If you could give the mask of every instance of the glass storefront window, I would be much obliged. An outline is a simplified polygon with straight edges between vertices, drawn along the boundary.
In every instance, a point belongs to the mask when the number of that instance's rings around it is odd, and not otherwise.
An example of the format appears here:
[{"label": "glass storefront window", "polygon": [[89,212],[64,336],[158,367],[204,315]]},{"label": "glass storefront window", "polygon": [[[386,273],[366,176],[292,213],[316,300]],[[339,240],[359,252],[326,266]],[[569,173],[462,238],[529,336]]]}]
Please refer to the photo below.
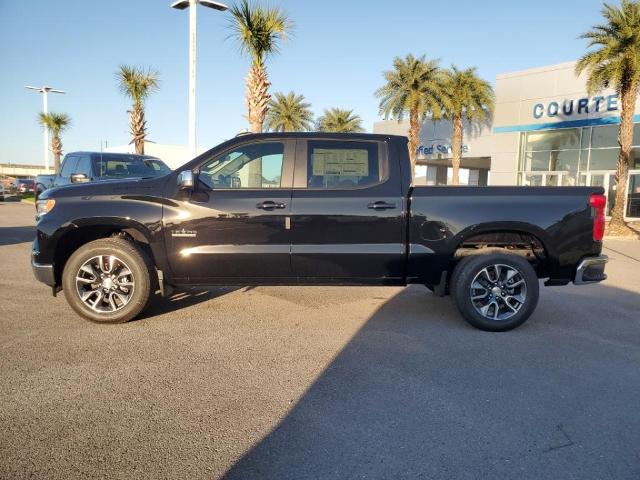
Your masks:
[{"label": "glass storefront window", "polygon": [[579,160],[579,150],[567,150],[565,151],[559,151],[551,152],[551,162],[549,170],[563,170],[575,172],[578,170]]},{"label": "glass storefront window", "polygon": [[627,208],[626,215],[629,217],[633,217],[637,218],[640,217],[640,172],[635,174],[631,174],[629,178],[629,187],[627,197]]},{"label": "glass storefront window", "polygon": [[581,133],[581,129],[577,128],[571,128],[567,129],[561,129],[549,131],[533,132],[528,132],[525,150],[530,151],[557,150],[575,149],[579,148]]},{"label": "glass storefront window", "polygon": [[591,144],[591,148],[618,147],[618,135],[619,125],[609,125],[605,126],[594,127],[592,133]]},{"label": "glass storefront window", "polygon": [[[609,215],[615,203],[616,184],[615,173],[619,155],[618,136],[619,124],[566,129],[562,129],[528,132],[522,132],[520,142],[519,167],[518,184],[532,186],[548,186],[561,185],[566,186],[583,185],[600,186],[604,188],[607,199],[606,214]],[[628,190],[625,191],[626,199],[625,215],[629,218],[640,219],[640,123],[635,123],[634,128],[633,146],[629,163],[630,173]]]},{"label": "glass storefront window", "polygon": [[549,152],[527,152],[526,154],[525,169],[531,171],[545,171],[549,170],[549,158],[550,160]]},{"label": "glass storefront window", "polygon": [[591,138],[591,134],[592,128],[590,127],[584,127],[582,129],[581,144],[580,148],[583,149],[588,149],[590,144]]},{"label": "glass storefront window", "polygon": [[589,170],[593,171],[596,170],[615,170],[619,155],[619,148],[609,148],[607,149],[592,149],[590,155]]}]

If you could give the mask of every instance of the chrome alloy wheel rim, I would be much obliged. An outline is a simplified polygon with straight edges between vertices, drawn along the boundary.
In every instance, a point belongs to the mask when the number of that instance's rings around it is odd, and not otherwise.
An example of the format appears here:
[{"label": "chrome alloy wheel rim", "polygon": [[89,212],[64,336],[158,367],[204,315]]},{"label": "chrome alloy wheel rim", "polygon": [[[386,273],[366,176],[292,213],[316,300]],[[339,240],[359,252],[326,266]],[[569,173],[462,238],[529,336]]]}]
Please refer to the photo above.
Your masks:
[{"label": "chrome alloy wheel rim", "polygon": [[125,262],[113,255],[99,255],[87,260],[79,269],[76,275],[76,287],[78,295],[84,304],[92,310],[102,314],[115,312],[125,307],[130,301],[134,292],[135,284],[132,272]]},{"label": "chrome alloy wheel rim", "polygon": [[525,279],[521,272],[512,266],[501,264],[495,264],[482,269],[473,279],[469,291],[471,301],[476,311],[484,317],[490,320],[497,321],[507,320],[517,313],[525,303],[527,292]]}]

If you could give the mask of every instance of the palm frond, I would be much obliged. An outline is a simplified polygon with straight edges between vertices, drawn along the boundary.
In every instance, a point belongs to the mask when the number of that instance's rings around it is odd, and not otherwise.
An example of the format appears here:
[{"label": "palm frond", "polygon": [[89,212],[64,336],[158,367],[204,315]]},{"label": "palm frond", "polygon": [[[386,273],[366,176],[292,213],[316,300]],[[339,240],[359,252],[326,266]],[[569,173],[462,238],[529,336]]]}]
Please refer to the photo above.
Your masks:
[{"label": "palm frond", "polygon": [[353,110],[350,110],[338,108],[332,108],[324,111],[323,115],[318,118],[317,127],[319,131],[338,133],[354,133],[363,132],[362,121],[361,117],[359,115],[353,114]]},{"label": "palm frond", "polygon": [[268,130],[284,132],[301,131],[306,131],[311,130],[313,123],[313,114],[310,108],[312,104],[306,103],[303,95],[297,95],[292,91],[287,94],[276,92],[273,99],[269,102],[269,109],[266,116],[266,125]]},{"label": "palm frond", "polygon": [[576,62],[575,70],[578,75],[585,73],[587,77],[587,89],[591,95],[612,85],[619,93],[624,86],[633,86],[637,88],[640,83],[640,0],[623,0],[618,7],[605,3],[602,9],[602,15],[606,23],[593,26],[590,31],[583,33],[580,38],[588,40],[587,48],[591,49]]},{"label": "palm frond", "polygon": [[253,62],[258,65],[262,65],[267,57],[279,52],[281,42],[286,40],[293,30],[293,23],[285,12],[279,8],[258,6],[249,0],[241,0],[230,8],[231,18],[230,23],[231,37],[236,39],[242,53],[250,56]]},{"label": "palm frond", "polygon": [[446,102],[441,103],[443,104],[442,115],[446,118],[452,119],[454,117],[465,118],[470,122],[482,122],[494,110],[495,98],[494,91],[492,85],[477,75],[477,69],[474,67],[463,70],[458,69],[455,65],[451,69],[445,72],[445,77],[444,86]]},{"label": "palm frond", "polygon": [[41,112],[38,116],[38,121],[42,126],[47,128],[51,131],[53,136],[57,136],[65,130],[71,126],[71,120],[69,116],[65,113],[50,112],[48,113]]},{"label": "palm frond", "polygon": [[132,99],[134,104],[143,104],[148,96],[159,88],[159,73],[153,69],[135,66],[121,65],[115,74],[118,86],[122,94]]}]

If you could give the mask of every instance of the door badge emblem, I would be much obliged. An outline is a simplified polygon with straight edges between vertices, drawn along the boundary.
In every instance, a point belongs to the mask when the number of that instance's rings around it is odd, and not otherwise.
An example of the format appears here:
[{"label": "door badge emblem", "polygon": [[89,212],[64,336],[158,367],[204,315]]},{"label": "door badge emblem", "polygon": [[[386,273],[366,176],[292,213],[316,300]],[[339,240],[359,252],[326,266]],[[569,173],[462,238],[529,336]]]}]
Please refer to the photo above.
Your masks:
[{"label": "door badge emblem", "polygon": [[179,229],[181,230],[172,230],[171,232],[171,236],[174,237],[193,238],[197,236],[197,231],[191,230]]}]

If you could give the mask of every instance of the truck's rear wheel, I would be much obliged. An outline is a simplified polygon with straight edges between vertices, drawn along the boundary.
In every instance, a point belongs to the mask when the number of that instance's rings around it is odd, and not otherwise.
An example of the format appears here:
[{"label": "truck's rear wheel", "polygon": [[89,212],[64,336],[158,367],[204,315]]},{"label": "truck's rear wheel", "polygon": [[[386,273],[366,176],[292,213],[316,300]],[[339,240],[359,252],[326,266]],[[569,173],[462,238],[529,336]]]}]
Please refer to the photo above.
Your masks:
[{"label": "truck's rear wheel", "polygon": [[451,280],[450,289],[459,310],[467,322],[477,328],[488,331],[506,331],[516,328],[526,321],[536,308],[539,294],[539,285],[536,273],[532,266],[523,258],[514,254],[492,251],[491,253],[469,256],[460,261],[455,269]]},{"label": "truck's rear wheel", "polygon": [[134,318],[146,308],[154,291],[154,284],[151,264],[145,253],[130,242],[121,238],[110,238],[98,240],[85,244],[72,254],[65,266],[62,277],[63,289],[68,303],[82,318],[101,323],[124,323]]}]

